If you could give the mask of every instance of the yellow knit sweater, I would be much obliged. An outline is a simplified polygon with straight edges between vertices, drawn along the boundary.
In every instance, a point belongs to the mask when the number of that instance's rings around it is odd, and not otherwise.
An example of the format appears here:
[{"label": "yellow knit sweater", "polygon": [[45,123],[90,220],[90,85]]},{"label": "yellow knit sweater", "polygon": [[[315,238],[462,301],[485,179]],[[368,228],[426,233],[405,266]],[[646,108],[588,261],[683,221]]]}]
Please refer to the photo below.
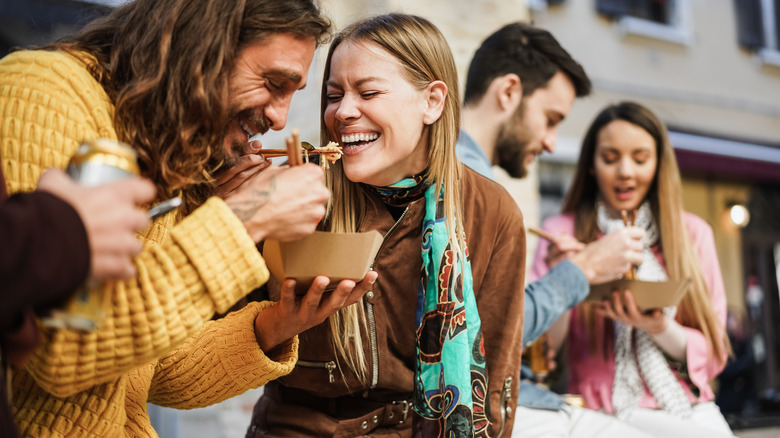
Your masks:
[{"label": "yellow knit sweater", "polygon": [[[236,301],[267,280],[268,270],[241,222],[221,200],[214,197],[183,219],[174,212],[156,221],[142,236],[145,248],[135,261],[138,274],[134,279],[105,285],[113,300],[112,310],[95,332],[42,329],[42,344],[25,369],[14,376],[14,414],[24,436],[155,436],[146,413],[145,402],[184,408],[199,407],[218,402],[290,372],[297,358],[297,338],[276,348],[270,358],[261,352],[254,337],[254,319],[265,303],[250,306],[229,317],[203,325],[217,312],[226,312]],[[33,190],[43,169],[64,166],[80,142],[87,139],[117,137],[112,121],[113,107],[104,91],[78,59],[60,52],[22,51],[0,59],[0,155],[9,193]]]}]

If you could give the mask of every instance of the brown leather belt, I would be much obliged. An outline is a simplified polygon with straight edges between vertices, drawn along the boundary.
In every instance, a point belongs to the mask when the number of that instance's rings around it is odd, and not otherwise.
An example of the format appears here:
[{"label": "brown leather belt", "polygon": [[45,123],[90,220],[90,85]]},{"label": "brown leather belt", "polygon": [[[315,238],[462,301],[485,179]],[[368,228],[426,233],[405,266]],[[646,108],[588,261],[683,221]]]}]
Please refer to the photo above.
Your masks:
[{"label": "brown leather belt", "polygon": [[408,400],[401,397],[397,400],[381,400],[353,395],[334,397],[321,397],[311,392],[295,388],[285,387],[273,382],[266,385],[264,393],[277,402],[296,404],[304,406],[326,413],[331,416],[340,419],[348,419],[360,417],[370,413],[375,413],[372,418],[373,426],[381,426],[403,424],[409,417],[411,407],[410,396]]}]

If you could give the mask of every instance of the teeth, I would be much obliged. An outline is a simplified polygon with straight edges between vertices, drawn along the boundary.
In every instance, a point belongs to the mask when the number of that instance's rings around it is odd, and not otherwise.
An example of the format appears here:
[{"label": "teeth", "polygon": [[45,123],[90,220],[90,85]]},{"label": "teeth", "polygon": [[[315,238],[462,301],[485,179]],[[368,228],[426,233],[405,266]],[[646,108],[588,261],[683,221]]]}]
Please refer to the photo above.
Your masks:
[{"label": "teeth", "polygon": [[248,124],[247,124],[243,121],[239,121],[239,124],[242,129],[247,135],[249,137],[253,137],[256,133],[250,128]]},{"label": "teeth", "polygon": [[341,140],[343,144],[367,141],[372,141],[378,139],[379,135],[375,133],[369,134],[362,133],[358,134],[342,135]]}]

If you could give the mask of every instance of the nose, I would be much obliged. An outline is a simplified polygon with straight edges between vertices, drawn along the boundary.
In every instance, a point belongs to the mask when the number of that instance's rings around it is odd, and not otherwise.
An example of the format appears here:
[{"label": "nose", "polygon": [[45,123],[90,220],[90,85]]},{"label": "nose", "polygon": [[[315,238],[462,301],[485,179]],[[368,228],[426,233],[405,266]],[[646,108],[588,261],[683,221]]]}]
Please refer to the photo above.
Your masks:
[{"label": "nose", "polygon": [[628,178],[633,176],[635,170],[633,161],[629,157],[625,157],[620,160],[618,168],[618,176],[624,178]]},{"label": "nose", "polygon": [[337,102],[333,103],[337,106],[335,113],[335,117],[340,121],[346,121],[360,117],[360,112],[356,103],[351,97],[346,95]]},{"label": "nose", "polygon": [[290,106],[292,95],[274,99],[265,106],[263,112],[266,119],[269,125],[269,128],[276,131],[282,130],[286,126],[287,118]]},{"label": "nose", "polygon": [[553,128],[553,129],[549,130],[546,136],[543,138],[542,143],[543,150],[549,153],[554,153],[557,141],[557,130]]}]

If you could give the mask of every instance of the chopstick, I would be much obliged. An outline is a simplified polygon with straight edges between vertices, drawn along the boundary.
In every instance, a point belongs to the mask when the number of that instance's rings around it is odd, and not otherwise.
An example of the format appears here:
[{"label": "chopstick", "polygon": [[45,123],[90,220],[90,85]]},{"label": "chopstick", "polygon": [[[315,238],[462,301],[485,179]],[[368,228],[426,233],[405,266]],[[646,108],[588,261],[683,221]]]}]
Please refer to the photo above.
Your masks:
[{"label": "chopstick", "polygon": [[554,241],[554,240],[553,236],[541,229],[534,227],[527,227],[527,230],[538,236],[543,238],[551,242]]},{"label": "chopstick", "polygon": [[[630,223],[628,217],[628,212],[625,210],[621,210],[621,216],[625,227],[626,226],[634,226],[636,219],[637,215],[637,211],[635,208],[632,212]],[[631,268],[624,276],[625,279],[633,280],[637,280],[637,271],[636,266],[632,265]]]},{"label": "chopstick", "polygon": [[303,164],[300,153],[302,147],[300,143],[300,139],[298,129],[294,128],[292,131],[292,136],[285,139],[286,143],[287,149],[288,162],[289,166],[298,166]]},{"label": "chopstick", "polygon": [[[266,157],[270,157],[285,156],[289,153],[287,149],[262,149],[258,152]],[[305,149],[301,149],[301,152],[307,152],[310,154],[319,154],[323,152],[318,149],[311,150],[307,151]],[[324,153],[330,153],[329,151]]]}]

